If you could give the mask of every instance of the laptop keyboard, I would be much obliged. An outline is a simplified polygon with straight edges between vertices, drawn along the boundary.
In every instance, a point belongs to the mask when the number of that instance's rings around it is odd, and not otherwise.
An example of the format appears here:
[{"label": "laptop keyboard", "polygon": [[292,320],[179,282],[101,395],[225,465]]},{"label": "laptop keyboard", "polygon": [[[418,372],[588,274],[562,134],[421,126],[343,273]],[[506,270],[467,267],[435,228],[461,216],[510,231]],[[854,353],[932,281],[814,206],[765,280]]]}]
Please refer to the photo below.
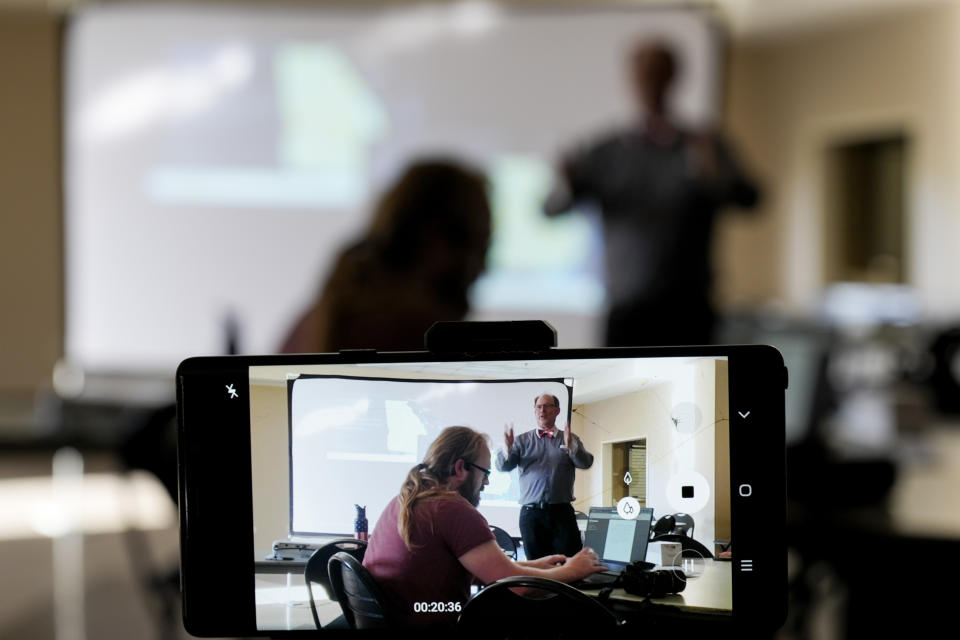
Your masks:
[{"label": "laptop keyboard", "polygon": [[592,574],[577,582],[572,586],[577,586],[581,585],[586,586],[606,586],[615,582],[618,578],[619,574],[607,571]]}]

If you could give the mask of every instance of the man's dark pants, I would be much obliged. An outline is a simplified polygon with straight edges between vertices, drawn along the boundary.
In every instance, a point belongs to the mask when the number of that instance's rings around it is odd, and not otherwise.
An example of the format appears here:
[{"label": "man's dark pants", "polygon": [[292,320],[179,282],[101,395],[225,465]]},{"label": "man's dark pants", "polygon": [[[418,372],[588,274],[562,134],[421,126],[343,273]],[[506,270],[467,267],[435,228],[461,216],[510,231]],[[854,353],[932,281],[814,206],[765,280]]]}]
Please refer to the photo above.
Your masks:
[{"label": "man's dark pants", "polygon": [[582,542],[573,507],[569,504],[546,504],[522,505],[519,521],[520,530],[526,557],[530,560],[553,554],[574,555],[582,548]]}]

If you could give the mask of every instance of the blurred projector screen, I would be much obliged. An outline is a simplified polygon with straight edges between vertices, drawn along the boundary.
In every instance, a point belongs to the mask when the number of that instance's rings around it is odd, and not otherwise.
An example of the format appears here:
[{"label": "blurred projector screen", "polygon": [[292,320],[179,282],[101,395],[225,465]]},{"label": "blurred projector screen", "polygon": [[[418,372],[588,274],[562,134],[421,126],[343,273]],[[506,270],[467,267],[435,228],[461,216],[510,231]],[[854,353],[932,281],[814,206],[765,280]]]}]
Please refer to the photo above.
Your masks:
[{"label": "blurred projector screen", "polygon": [[224,353],[228,318],[237,326],[241,352],[272,352],[318,290],[338,249],[364,229],[375,196],[418,154],[454,155],[488,171],[494,208],[494,237],[486,274],[471,291],[475,318],[543,318],[558,326],[560,347],[595,346],[604,310],[601,239],[598,218],[588,210],[548,221],[540,212],[558,153],[634,116],[625,70],[626,52],[642,36],[660,36],[676,43],[682,71],[674,97],[677,111],[690,123],[710,123],[717,116],[722,39],[708,13],[688,8],[512,7],[469,1],[457,4],[364,7],[136,6],[94,6],[81,9],[70,23],[66,54],[66,352],[69,360],[89,371],[169,372],[185,356]]}]

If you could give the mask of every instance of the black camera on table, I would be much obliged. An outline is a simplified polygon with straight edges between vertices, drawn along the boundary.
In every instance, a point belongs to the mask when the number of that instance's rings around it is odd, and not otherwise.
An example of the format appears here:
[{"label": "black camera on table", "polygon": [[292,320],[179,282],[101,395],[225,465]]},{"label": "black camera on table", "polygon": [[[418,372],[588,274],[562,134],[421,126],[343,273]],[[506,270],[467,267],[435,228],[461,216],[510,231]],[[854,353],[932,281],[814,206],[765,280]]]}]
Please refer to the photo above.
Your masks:
[{"label": "black camera on table", "polygon": [[630,594],[644,597],[659,598],[684,591],[686,584],[686,577],[679,569],[671,570],[662,569],[657,570],[655,564],[643,561],[637,561],[626,566],[620,576],[621,587]]}]

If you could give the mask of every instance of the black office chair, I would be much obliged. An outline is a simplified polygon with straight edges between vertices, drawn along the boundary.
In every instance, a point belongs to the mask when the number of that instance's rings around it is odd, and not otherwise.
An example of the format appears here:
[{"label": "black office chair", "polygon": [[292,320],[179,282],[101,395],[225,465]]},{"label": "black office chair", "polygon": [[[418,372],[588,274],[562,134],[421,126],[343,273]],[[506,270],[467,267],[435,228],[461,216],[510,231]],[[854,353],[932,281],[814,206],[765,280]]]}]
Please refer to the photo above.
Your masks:
[{"label": "black office chair", "polygon": [[392,624],[387,609],[387,600],[384,592],[358,560],[349,553],[340,551],[329,558],[328,570],[331,587],[341,607],[343,615],[351,629],[376,629],[389,628]]},{"label": "black office chair", "polygon": [[685,513],[677,513],[672,515],[675,521],[673,533],[678,533],[693,537],[693,533],[695,524],[693,517]]},{"label": "black office chair", "polygon": [[333,600],[335,596],[330,583],[328,568],[329,559],[337,552],[343,552],[348,553],[362,562],[368,541],[351,538],[341,538],[330,542],[315,551],[307,562],[304,569],[304,577],[310,597],[310,606],[317,629],[321,628],[313,592],[313,584],[318,584],[323,588],[329,599]]},{"label": "black office chair", "polygon": [[665,515],[655,521],[651,529],[650,536],[651,541],[658,536],[672,534],[677,523],[675,519],[672,515]]},{"label": "black office chair", "polygon": [[[569,585],[549,579],[524,576],[514,576],[501,579],[487,586],[467,602],[458,620],[458,628],[471,634],[496,636],[500,637],[509,629],[511,639],[520,638],[558,637],[562,633],[578,638],[587,630],[594,637],[602,637],[602,633],[616,630],[620,625],[618,618],[598,601]],[[518,587],[537,589],[535,593],[519,594],[511,590]]]},{"label": "black office chair", "polygon": [[491,525],[490,528],[494,535],[498,546],[508,555],[515,560],[517,559],[517,545],[515,540],[510,536],[508,532],[497,526]]},{"label": "black office chair", "polygon": [[713,559],[714,555],[701,543],[693,538],[683,534],[662,534],[652,537],[650,542],[672,542],[681,544],[681,551],[682,557],[698,557],[706,559]]}]

